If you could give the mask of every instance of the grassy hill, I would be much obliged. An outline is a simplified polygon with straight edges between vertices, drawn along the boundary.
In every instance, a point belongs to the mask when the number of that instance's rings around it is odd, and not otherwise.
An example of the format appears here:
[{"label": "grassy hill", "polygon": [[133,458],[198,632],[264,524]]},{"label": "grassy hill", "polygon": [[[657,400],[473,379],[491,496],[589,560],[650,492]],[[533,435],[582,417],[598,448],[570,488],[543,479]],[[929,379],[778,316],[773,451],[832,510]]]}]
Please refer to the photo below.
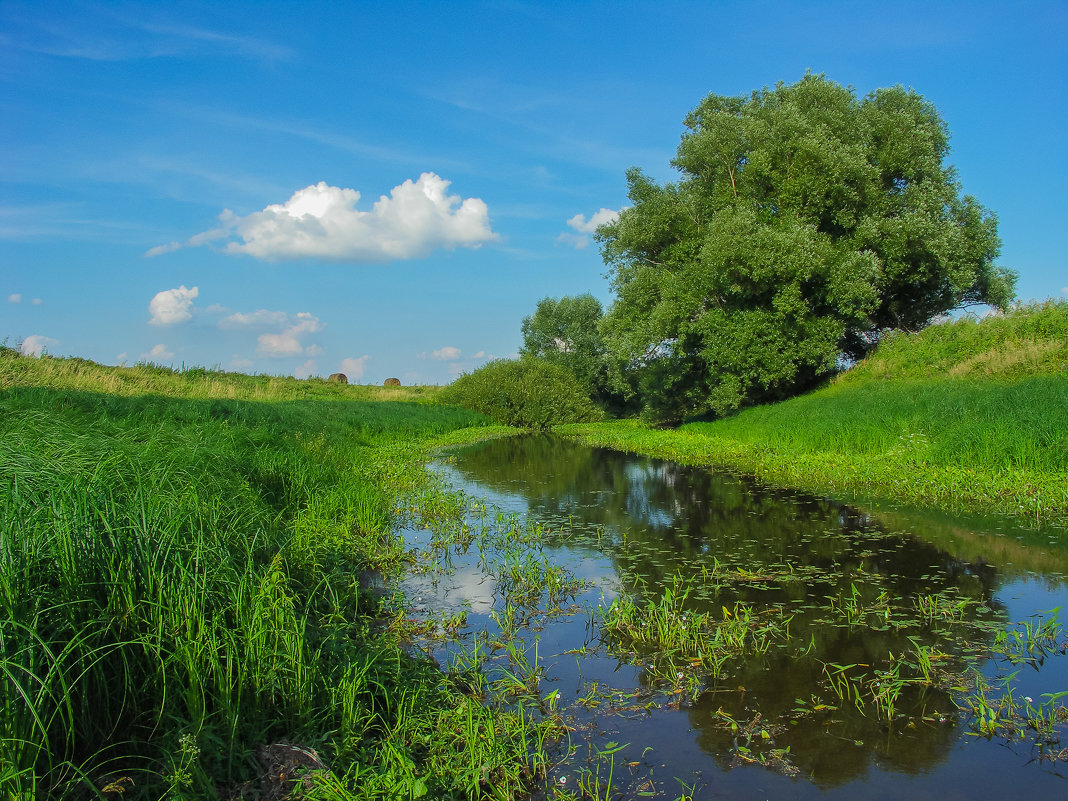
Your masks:
[{"label": "grassy hill", "polygon": [[586,441],[699,464],[719,464],[752,471],[770,481],[845,497],[880,496],[947,508],[1008,515],[1031,525],[1068,525],[1068,302],[1047,302],[978,321],[970,318],[933,326],[915,334],[894,333],[886,338],[873,354],[819,390],[785,402],[747,409],[732,417],[712,422],[689,423],[674,431],[651,431],[630,421],[563,428]]}]

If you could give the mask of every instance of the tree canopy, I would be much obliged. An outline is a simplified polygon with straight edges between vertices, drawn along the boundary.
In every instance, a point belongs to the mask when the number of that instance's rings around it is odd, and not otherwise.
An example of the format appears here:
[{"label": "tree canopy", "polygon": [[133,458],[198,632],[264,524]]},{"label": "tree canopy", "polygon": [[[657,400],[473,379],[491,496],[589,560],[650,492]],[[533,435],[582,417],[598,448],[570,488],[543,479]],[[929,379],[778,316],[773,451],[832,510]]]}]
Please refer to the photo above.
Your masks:
[{"label": "tree canopy", "polygon": [[1015,274],[993,264],[1001,248],[995,217],[962,190],[953,167],[946,163],[949,134],[935,107],[914,91],[898,87],[878,90],[864,98],[822,76],[807,75],[798,83],[759,90],[746,97],[708,96],[685,120],[686,129],[672,164],[681,174],[679,182],[661,186],[636,168],[627,172],[631,206],[597,232],[617,300],[601,324],[608,351],[635,373],[644,405],[662,420],[709,412],[723,414],[747,403],[780,398],[804,390],[832,373],[843,358],[861,358],[887,329],[917,330],[948,310],[976,302],[1004,308],[1013,298]]},{"label": "tree canopy", "polygon": [[567,368],[577,377],[590,396],[600,396],[606,387],[607,377],[604,342],[599,330],[603,309],[599,301],[589,293],[576,296],[565,296],[558,299],[547,297],[538,302],[535,313],[522,321],[523,344],[520,349],[520,355],[540,357]]}]

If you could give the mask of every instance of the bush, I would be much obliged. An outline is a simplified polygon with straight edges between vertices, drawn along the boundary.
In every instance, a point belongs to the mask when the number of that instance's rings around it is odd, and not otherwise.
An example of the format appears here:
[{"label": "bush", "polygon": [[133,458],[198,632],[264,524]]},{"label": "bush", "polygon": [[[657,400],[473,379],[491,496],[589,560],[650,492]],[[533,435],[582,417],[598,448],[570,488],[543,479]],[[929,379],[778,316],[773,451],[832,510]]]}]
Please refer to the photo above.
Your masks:
[{"label": "bush", "polygon": [[457,404],[482,413],[499,423],[530,429],[545,430],[556,424],[596,421],[603,416],[592,402],[578,379],[566,368],[539,358],[528,357],[518,360],[499,360],[491,362],[459,378],[440,393],[439,397],[443,402]]}]

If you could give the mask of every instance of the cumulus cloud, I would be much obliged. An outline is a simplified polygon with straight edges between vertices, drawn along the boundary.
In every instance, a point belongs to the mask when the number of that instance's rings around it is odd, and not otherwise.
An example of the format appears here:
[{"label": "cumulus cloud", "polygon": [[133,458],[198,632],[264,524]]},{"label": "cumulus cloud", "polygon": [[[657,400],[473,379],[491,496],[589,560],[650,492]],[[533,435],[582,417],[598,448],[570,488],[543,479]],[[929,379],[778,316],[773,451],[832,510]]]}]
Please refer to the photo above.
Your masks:
[{"label": "cumulus cloud", "polygon": [[340,368],[340,372],[344,373],[349,380],[362,379],[367,362],[371,357],[366,354],[357,358],[349,357],[342,360]]},{"label": "cumulus cloud", "polygon": [[168,350],[165,344],[161,343],[152,347],[150,351],[141,355],[141,359],[145,361],[160,362],[172,360],[175,355],[173,351]]},{"label": "cumulus cloud", "polygon": [[[268,261],[310,258],[347,262],[384,262],[425,257],[437,248],[476,247],[498,238],[491,228],[486,204],[479,198],[465,198],[447,193],[450,182],[431,172],[423,173],[417,181],[407,180],[376,200],[369,212],[355,208],[362,195],[355,189],[337,187],[320,182],[295,192],[285,203],[268,205],[264,210],[241,217],[226,209],[219,217],[220,226],[191,237],[184,246],[195,246],[218,242],[227,254],[245,254]],[[176,249],[175,242],[150,249],[145,256],[156,256]]]},{"label": "cumulus cloud", "polygon": [[169,325],[184,322],[191,319],[193,302],[200,292],[197,286],[189,289],[182,285],[177,288],[162,291],[156,294],[150,302],[148,307],[151,315],[149,322],[154,325]]},{"label": "cumulus cloud", "polygon": [[318,318],[307,312],[301,312],[296,315],[285,329],[279,333],[264,333],[259,335],[258,340],[257,353],[264,356],[275,357],[282,357],[298,355],[306,352],[302,339],[305,335],[318,332],[324,327]]},{"label": "cumulus cloud", "polygon": [[43,335],[30,335],[23,340],[20,346],[20,352],[24,355],[39,357],[46,351],[58,345],[59,341]]},{"label": "cumulus cloud", "polygon": [[34,305],[42,305],[43,301],[39,298],[33,298],[31,302]]},{"label": "cumulus cloud", "polygon": [[588,246],[591,240],[589,235],[595,232],[598,226],[618,220],[619,212],[602,207],[587,219],[585,215],[579,213],[567,220],[567,224],[572,230],[561,233],[557,238],[557,243],[566,244],[578,249],[582,249]]},{"label": "cumulus cloud", "polygon": [[19,293],[13,293],[8,296],[8,302],[16,304],[21,303],[22,299],[22,295]]}]

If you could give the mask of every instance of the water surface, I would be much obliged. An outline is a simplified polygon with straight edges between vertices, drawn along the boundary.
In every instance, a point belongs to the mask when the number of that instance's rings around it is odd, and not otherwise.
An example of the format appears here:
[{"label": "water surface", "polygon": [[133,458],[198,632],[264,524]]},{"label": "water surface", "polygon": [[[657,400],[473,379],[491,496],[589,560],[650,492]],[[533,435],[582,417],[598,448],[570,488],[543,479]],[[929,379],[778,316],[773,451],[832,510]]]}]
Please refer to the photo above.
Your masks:
[{"label": "water surface", "polygon": [[[443,665],[479,646],[497,675],[520,676],[533,665],[537,671],[536,692],[549,699],[573,733],[550,780],[571,791],[598,778],[629,798],[645,793],[672,800],[693,787],[695,798],[1009,798],[1028,794],[1064,797],[1066,766],[1057,757],[1064,724],[1040,736],[1024,727],[1016,738],[975,736],[973,719],[958,706],[980,676],[993,683],[1015,673],[1010,686],[1017,700],[1068,689],[1068,663],[1062,634],[1014,663],[998,652],[998,633],[1051,618],[1067,600],[1068,550],[1052,532],[1000,531],[996,523],[898,511],[873,514],[822,498],[768,487],[746,477],[533,436],[494,440],[454,452],[432,467],[469,498],[470,541],[447,541],[416,527],[404,532],[410,548],[421,549],[427,572],[407,578],[403,589],[422,614],[437,618],[467,612],[458,639],[426,646]],[[653,601],[682,579],[692,590],[686,608],[722,617],[740,604],[779,630],[766,652],[728,659],[715,676],[684,666],[666,682],[654,654],[627,653],[603,641],[600,613],[620,594]],[[514,575],[534,564],[559,566],[583,586],[562,601],[541,596],[516,600]],[[888,669],[915,679],[915,653],[922,648],[937,655],[934,680],[904,685],[891,715],[879,715],[868,699]],[[537,533],[517,545],[477,533],[512,519]],[[854,704],[834,690],[835,675],[865,700]],[[937,603],[940,613],[923,620],[919,599]],[[518,644],[505,649],[502,632]]]}]

